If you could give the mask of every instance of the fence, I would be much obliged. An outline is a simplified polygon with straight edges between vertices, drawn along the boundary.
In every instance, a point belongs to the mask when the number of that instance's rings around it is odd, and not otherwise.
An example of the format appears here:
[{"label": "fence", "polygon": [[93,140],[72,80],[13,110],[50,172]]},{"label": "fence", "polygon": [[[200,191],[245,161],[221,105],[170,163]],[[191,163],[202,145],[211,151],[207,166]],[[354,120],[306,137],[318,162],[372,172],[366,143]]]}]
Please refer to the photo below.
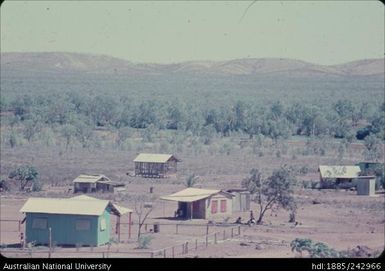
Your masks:
[{"label": "fence", "polygon": [[194,238],[188,241],[183,242],[176,245],[150,251],[120,251],[120,249],[115,249],[101,250],[101,248],[95,248],[91,247],[87,248],[65,249],[67,250],[45,247],[33,247],[21,249],[11,248],[5,248],[1,249],[1,254],[6,257],[24,257],[35,258],[56,257],[77,258],[81,257],[102,258],[117,258],[121,257],[128,258],[174,258],[180,256],[187,255],[192,251],[196,251],[199,249],[208,247],[208,246],[241,235],[241,226],[239,225],[235,227],[224,227],[222,230],[209,233],[209,228],[207,224],[205,224],[207,234],[206,234],[198,238]]},{"label": "fence", "polygon": [[[218,227],[227,227],[234,226],[234,224],[211,224],[203,223],[199,224],[183,223],[169,223],[163,222],[161,223],[153,221],[155,222],[147,223],[143,224],[141,231],[142,233],[151,232],[160,232],[168,234],[177,234],[195,236],[202,236],[203,234],[207,234],[214,230]],[[125,240],[129,241],[128,234],[128,227],[129,223],[124,222],[119,224],[118,229],[119,227],[121,232],[120,237],[120,242]],[[137,232],[138,229],[133,227],[138,227],[138,223],[131,223],[133,233]],[[135,233],[131,236],[135,238]],[[155,231],[155,226],[157,228]]]},{"label": "fence", "polygon": [[[157,250],[153,250],[151,253],[151,258],[157,257],[161,257],[165,258],[169,257],[173,258],[177,256],[189,254],[189,251],[196,251],[200,248],[205,248],[212,244],[216,244],[221,241],[225,241],[226,240],[231,239],[236,236],[241,236],[241,227],[239,224],[238,226],[229,228],[218,231],[212,233],[208,233],[200,238],[195,238],[177,245],[172,246],[164,248]],[[208,232],[208,226],[207,229]]]}]

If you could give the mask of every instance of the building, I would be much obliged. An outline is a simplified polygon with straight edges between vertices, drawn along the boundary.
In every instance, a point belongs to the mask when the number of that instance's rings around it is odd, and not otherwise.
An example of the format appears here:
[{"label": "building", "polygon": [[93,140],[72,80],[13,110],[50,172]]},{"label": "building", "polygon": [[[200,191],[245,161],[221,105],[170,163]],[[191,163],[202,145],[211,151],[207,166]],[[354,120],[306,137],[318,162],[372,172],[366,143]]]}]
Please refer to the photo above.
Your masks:
[{"label": "building", "polygon": [[356,185],[357,195],[375,196],[375,190],[376,176],[359,176],[356,180]]},{"label": "building", "polygon": [[330,166],[320,165],[319,167],[321,188],[322,187],[326,188],[326,186],[330,184],[330,180],[334,184],[338,185],[342,183],[348,183],[352,184],[354,179],[355,179],[360,175],[361,171],[359,166]]},{"label": "building", "polygon": [[[117,226],[119,226],[121,216],[128,213],[129,215],[129,236],[131,233],[131,218],[132,210],[114,204],[107,200],[101,200],[83,195],[71,198],[29,198],[20,210],[20,212],[25,213],[25,242],[36,242],[36,244],[42,244],[49,245],[51,239],[51,244],[76,246],[80,245],[93,246],[99,246],[109,242],[111,233],[111,222],[110,215],[117,215]],[[120,228],[118,227],[118,236],[120,240]]]},{"label": "building", "polygon": [[250,209],[250,193],[248,190],[244,189],[230,189],[225,191],[233,195],[232,204],[232,211],[235,212],[240,212],[249,211]]},{"label": "building", "polygon": [[163,178],[173,174],[176,174],[177,170],[177,162],[182,161],[178,159],[173,155],[169,154],[159,154],[141,153],[134,159],[135,169],[135,176],[152,177]]},{"label": "building", "polygon": [[115,182],[112,182],[110,179],[103,175],[90,175],[82,174],[77,177],[77,178],[73,180],[74,189],[74,193],[80,192],[84,193],[99,192],[112,192],[124,190],[124,184]]},{"label": "building", "polygon": [[204,189],[192,188],[187,188],[183,190],[167,196],[161,197],[162,200],[173,201],[178,202],[178,208],[176,212],[176,217],[184,219],[211,219],[231,217],[232,213],[232,201],[233,195],[229,193],[219,190]]}]

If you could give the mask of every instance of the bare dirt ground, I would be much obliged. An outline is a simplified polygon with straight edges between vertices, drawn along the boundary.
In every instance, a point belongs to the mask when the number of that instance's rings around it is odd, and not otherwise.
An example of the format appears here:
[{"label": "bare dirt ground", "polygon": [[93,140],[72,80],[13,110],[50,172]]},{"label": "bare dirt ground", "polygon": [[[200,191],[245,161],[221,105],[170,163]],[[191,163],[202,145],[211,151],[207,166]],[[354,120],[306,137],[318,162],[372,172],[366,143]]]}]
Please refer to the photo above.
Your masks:
[{"label": "bare dirt ground", "polygon": [[[14,192],[2,192],[0,197],[1,205],[0,242],[5,249],[1,253],[8,257],[48,257],[47,247],[36,247],[31,251],[8,247],[21,242],[17,222],[8,222],[3,220],[22,220],[24,215],[18,212],[28,197],[72,197],[71,182],[78,174],[85,173],[104,174],[115,181],[120,181],[126,183],[126,191],[113,194],[92,194],[98,198],[109,199],[123,206],[134,209],[136,196],[144,195],[149,199],[153,198],[155,207],[142,230],[153,237],[149,249],[136,249],[137,217],[133,212],[132,238],[128,239],[128,224],[123,224],[121,228],[121,244],[113,243],[108,251],[107,245],[96,248],[55,248],[53,257],[152,257],[164,257],[163,249],[167,248],[165,257],[172,257],[171,247],[175,245],[173,257],[297,257],[290,249],[290,242],[296,238],[309,238],[315,241],[322,242],[337,250],[353,249],[358,245],[367,247],[374,251],[380,252],[384,251],[385,199],[383,192],[373,197],[357,196],[355,191],[305,189],[298,185],[295,196],[298,202],[297,225],[288,222],[289,212],[282,210],[266,214],[263,225],[251,226],[241,225],[241,235],[229,238],[230,227],[223,227],[219,224],[225,221],[217,221],[217,226],[210,226],[209,233],[220,232],[227,228],[226,240],[222,240],[222,234],[217,235],[217,245],[211,235],[207,248],[204,241],[207,220],[179,221],[171,219],[177,207],[176,203],[160,201],[159,197],[184,189],[184,181],[189,174],[194,173],[200,176],[196,187],[224,189],[241,187],[241,180],[247,176],[251,168],[260,168],[268,175],[274,169],[284,164],[299,166],[307,165],[309,173],[296,176],[299,181],[318,180],[317,165],[337,163],[334,154],[323,156],[293,156],[296,146],[289,150],[288,154],[276,158],[274,151],[265,152],[263,158],[241,149],[235,149],[231,155],[215,153],[194,154],[185,152],[181,156],[183,162],[178,165],[178,175],[172,178],[160,179],[146,179],[138,177],[130,177],[125,174],[133,169],[132,159],[136,156],[136,151],[91,151],[77,150],[61,153],[60,149],[42,149],[22,146],[15,149],[1,149],[1,172],[5,174],[16,165],[24,163],[31,163],[39,169],[41,179],[44,184],[42,191],[29,193]],[[351,164],[360,161],[361,155],[349,155],[339,164]],[[249,217],[249,212],[234,213],[228,222],[234,222],[239,215],[246,221]],[[189,251],[181,256],[182,245],[189,241]],[[161,223],[159,233],[153,233],[154,222]],[[189,225],[179,227],[177,234],[175,223],[183,223]],[[252,202],[252,208],[257,215],[257,205]],[[121,222],[128,223],[128,217],[123,217]],[[148,193],[153,186],[153,194]],[[114,233],[115,219],[112,223]],[[20,230],[24,231],[24,223]],[[187,226],[193,224],[202,226]]]},{"label": "bare dirt ground", "polygon": [[[290,249],[290,242],[296,238],[309,238],[313,240],[323,242],[338,250],[352,249],[358,245],[366,246],[375,251],[384,251],[384,194],[380,194],[373,197],[357,196],[354,191],[316,190],[307,189],[298,191],[296,196],[300,206],[297,217],[298,226],[288,222],[288,213],[282,210],[275,213],[267,213],[264,224],[250,227],[245,225],[241,227],[241,235],[230,239],[222,240],[222,235],[218,234],[218,242],[205,247],[203,236],[206,232],[206,226],[179,226],[177,235],[175,223],[198,224],[202,225],[208,222],[204,220],[184,221],[177,221],[170,219],[176,207],[174,203],[159,201],[151,216],[146,222],[147,226],[142,231],[154,237],[148,250],[138,250],[136,241],[137,225],[133,226],[131,239],[128,239],[128,225],[122,225],[121,232],[121,244],[113,244],[110,249],[111,253],[110,257],[150,257],[149,251],[153,251],[177,245],[189,241],[192,249],[182,257],[296,257]],[[18,212],[28,195],[16,198],[5,194],[1,199],[1,220],[12,219],[21,220],[24,216]],[[74,257],[83,251],[84,258],[93,255],[99,257],[107,250],[107,246],[92,249],[84,247],[76,253],[75,248],[57,248],[54,253],[55,257],[69,257],[72,251]],[[1,244],[14,244],[20,241],[16,222],[1,222]],[[246,213],[235,213],[229,222],[233,222],[240,215],[245,221],[250,214]],[[153,233],[153,222],[161,223],[159,233]],[[222,232],[223,227],[217,226],[211,226],[209,232]],[[35,249],[33,254],[37,257],[46,257],[47,253],[38,254],[39,249]],[[124,206],[130,206],[129,202],[119,202]],[[194,240],[198,239],[198,248],[196,251]],[[2,253],[7,256],[17,256],[17,254]],[[313,204],[314,198],[320,204]],[[176,247],[176,254],[182,250]],[[137,193],[144,193],[141,188]],[[171,257],[171,250],[166,252]],[[115,227],[113,219],[113,232]],[[132,187],[132,192],[136,189]]]}]

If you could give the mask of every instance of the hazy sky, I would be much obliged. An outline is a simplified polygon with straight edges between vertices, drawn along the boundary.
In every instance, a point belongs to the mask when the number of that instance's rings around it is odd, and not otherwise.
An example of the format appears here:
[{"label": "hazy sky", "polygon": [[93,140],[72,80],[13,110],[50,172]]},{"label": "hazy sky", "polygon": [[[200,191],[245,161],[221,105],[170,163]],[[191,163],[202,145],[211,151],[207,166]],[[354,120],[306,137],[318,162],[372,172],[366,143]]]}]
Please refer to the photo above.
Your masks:
[{"label": "hazy sky", "polygon": [[190,60],[224,60],[238,58],[278,57],[299,59],[319,64],[335,64],[359,59],[384,57],[384,5],[378,1],[260,1],[253,3],[244,16],[245,10],[253,1],[155,1],[82,1],[6,1],[1,5],[1,52],[19,51],[61,51],[103,54],[140,62],[169,63]]}]

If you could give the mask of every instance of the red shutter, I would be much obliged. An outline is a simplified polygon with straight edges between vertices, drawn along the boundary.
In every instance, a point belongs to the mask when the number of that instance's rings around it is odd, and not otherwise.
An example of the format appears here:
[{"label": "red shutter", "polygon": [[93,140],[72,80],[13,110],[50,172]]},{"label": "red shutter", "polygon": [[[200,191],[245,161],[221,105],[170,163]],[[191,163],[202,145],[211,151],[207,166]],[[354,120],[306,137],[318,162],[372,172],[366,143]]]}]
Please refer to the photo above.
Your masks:
[{"label": "red shutter", "polygon": [[221,200],[220,203],[221,212],[223,213],[226,212],[227,201],[225,200]]},{"label": "red shutter", "polygon": [[218,206],[216,205],[218,205],[218,201],[216,200],[212,200],[211,203],[211,213],[213,214],[217,213]]}]

